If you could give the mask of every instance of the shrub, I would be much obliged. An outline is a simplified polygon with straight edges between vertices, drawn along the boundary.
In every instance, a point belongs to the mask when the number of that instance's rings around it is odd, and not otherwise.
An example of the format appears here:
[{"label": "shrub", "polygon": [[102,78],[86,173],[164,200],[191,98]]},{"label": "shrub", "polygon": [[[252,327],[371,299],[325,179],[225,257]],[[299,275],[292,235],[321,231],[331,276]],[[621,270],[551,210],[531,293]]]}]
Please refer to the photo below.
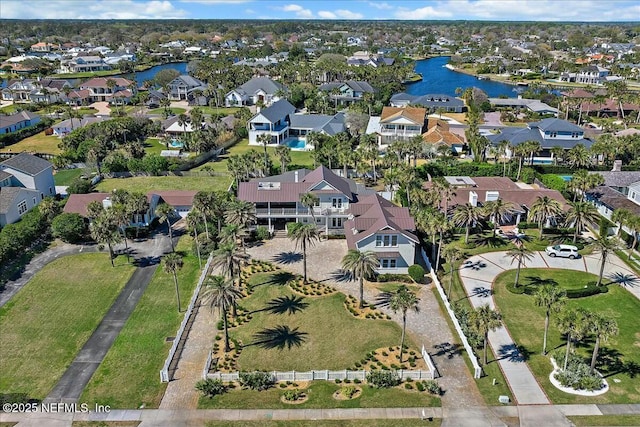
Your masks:
[{"label": "shrub", "polygon": [[285,400],[290,401],[295,401],[301,398],[304,394],[301,390],[297,389],[292,389],[294,390],[289,390],[285,391],[283,395]]},{"label": "shrub", "polygon": [[533,168],[527,167],[523,167],[521,172],[520,179],[524,182],[528,184],[532,184],[534,180],[535,176],[535,171]]},{"label": "shrub", "polygon": [[341,394],[348,399],[351,399],[357,392],[358,391],[356,387],[352,386],[346,386],[348,387],[343,387],[341,391]]},{"label": "shrub", "polygon": [[205,397],[213,398],[214,396],[224,394],[227,390],[227,388],[220,379],[209,379],[211,378],[205,380],[201,380],[196,383],[195,388],[202,393]]},{"label": "shrub", "polygon": [[412,390],[413,388],[412,384],[408,383],[405,383],[404,388],[408,390]]},{"label": "shrub", "polygon": [[361,382],[361,380],[357,378],[353,380],[354,384],[360,384]]},{"label": "shrub", "polygon": [[336,378],[335,381],[336,384],[341,384],[342,382],[342,380],[338,378]]},{"label": "shrub", "polygon": [[545,187],[562,192],[566,190],[566,186],[567,182],[559,176],[554,174],[544,174],[540,176],[540,180]]},{"label": "shrub", "polygon": [[393,387],[400,384],[401,380],[398,375],[394,372],[390,371],[373,371],[368,374],[366,378],[368,383],[372,386],[378,388],[388,388]]},{"label": "shrub", "polygon": [[284,383],[280,383],[279,386],[281,388],[286,388],[287,386],[288,385]]},{"label": "shrub", "polygon": [[411,277],[407,274],[388,274],[384,273],[386,274],[381,274],[376,277],[378,278],[376,278],[378,282],[394,282],[411,283],[412,281]]},{"label": "shrub", "polygon": [[253,390],[257,390],[259,391],[266,390],[272,387],[275,383],[273,376],[267,372],[241,372],[239,375],[239,381],[243,388],[247,388]]},{"label": "shrub", "polygon": [[53,219],[51,226],[53,236],[59,238],[65,242],[70,243],[76,243],[82,239],[86,231],[86,225],[84,220],[78,213],[62,213]]},{"label": "shrub", "polygon": [[415,265],[411,265],[408,269],[408,273],[411,278],[417,283],[424,283],[424,280],[425,272],[422,266],[421,266],[417,264],[413,264]]},{"label": "shrub", "polygon": [[67,194],[86,194],[91,191],[92,185],[90,181],[81,177],[76,177],[67,188]]},{"label": "shrub", "polygon": [[417,390],[421,392],[423,392],[425,389],[425,387],[422,382],[417,382],[416,385]]},{"label": "shrub", "polygon": [[[600,390],[604,385],[602,378],[596,374],[589,374],[590,368],[579,356],[571,353],[568,361],[566,370],[561,370],[555,374],[555,377],[563,386],[572,388],[578,390],[585,390],[589,391]],[[556,361],[563,361],[564,356],[556,357]]]},{"label": "shrub", "polygon": [[217,326],[217,330],[223,330],[224,328],[224,322],[223,320],[219,320],[217,323],[216,328]]},{"label": "shrub", "polygon": [[255,231],[255,236],[256,240],[260,241],[269,239],[271,237],[267,228],[263,226],[258,226]]},{"label": "shrub", "polygon": [[441,395],[442,391],[439,385],[436,380],[424,380],[423,383],[426,390],[430,393],[434,395]]}]

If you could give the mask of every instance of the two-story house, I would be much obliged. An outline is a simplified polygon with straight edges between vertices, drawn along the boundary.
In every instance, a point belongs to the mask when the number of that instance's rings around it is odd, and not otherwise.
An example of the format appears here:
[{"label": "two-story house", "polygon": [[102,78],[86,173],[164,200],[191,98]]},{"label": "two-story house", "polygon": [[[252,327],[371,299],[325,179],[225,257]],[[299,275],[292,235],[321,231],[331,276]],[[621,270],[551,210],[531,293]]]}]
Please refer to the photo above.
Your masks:
[{"label": "two-story house", "polygon": [[431,114],[441,109],[445,112],[461,113],[465,111],[465,106],[464,101],[452,96],[441,94],[429,94],[417,96],[406,93],[402,93],[394,94],[390,99],[390,105],[394,107],[405,107],[410,105],[426,107]]},{"label": "two-story house", "polygon": [[6,87],[1,91],[2,99],[6,101],[21,102],[55,103],[63,99],[64,95],[63,91],[64,87],[72,87],[68,81],[60,79],[22,79],[18,80],[9,81]]},{"label": "two-story house", "polygon": [[108,102],[117,101],[119,103],[127,103],[135,91],[135,83],[127,79],[119,77],[97,77],[89,80],[79,85],[78,92],[88,90],[88,102]]},{"label": "two-story house", "polygon": [[322,84],[319,88],[320,91],[328,92],[331,100],[338,105],[348,105],[363,100],[366,93],[373,94],[377,91],[367,82],[350,80],[345,82],[335,82]]},{"label": "two-story house", "polygon": [[281,84],[267,77],[255,77],[237,88],[232,90],[225,95],[225,106],[230,107],[234,106],[253,105],[257,105],[270,106],[282,98],[281,94],[286,92],[286,88]]},{"label": "two-story house", "polygon": [[371,117],[366,132],[372,134],[376,134],[378,138],[378,143],[381,148],[385,148],[395,141],[402,140],[408,140],[416,136],[422,135],[424,131],[427,112],[426,108],[408,107],[401,108],[397,107],[384,107],[379,117]]},{"label": "two-story house", "polygon": [[[604,179],[604,184],[588,191],[585,195],[586,200],[594,204],[601,216],[611,220],[614,211],[618,209],[623,209],[628,211],[635,215],[640,215],[640,171],[622,171],[619,161],[614,164],[613,170],[605,172],[600,171],[589,173],[596,174],[600,174]],[[624,231],[631,235],[631,230],[623,226]]]},{"label": "two-story house", "polygon": [[56,192],[52,173],[53,165],[49,162],[32,154],[22,153],[0,163],[0,227],[18,221],[20,217],[37,205],[47,196],[55,196]]},{"label": "two-story house", "polygon": [[70,60],[61,62],[60,67],[60,73],[72,73],[91,72],[111,70],[111,66],[105,62],[103,58],[99,56],[77,56]]},{"label": "two-story house", "polygon": [[14,132],[21,129],[34,125],[40,122],[40,116],[34,113],[27,111],[22,111],[9,115],[0,115],[0,135]]},{"label": "two-story house", "polygon": [[194,97],[194,92],[196,91],[203,92],[207,90],[207,85],[203,82],[189,75],[180,75],[170,82],[167,96],[169,99],[174,101],[187,100]]},{"label": "two-story house", "polygon": [[[486,136],[493,145],[498,145],[501,141],[505,140],[509,142],[511,146],[516,146],[528,141],[535,141],[539,142],[542,150],[534,156],[534,163],[542,164],[547,163],[552,163],[554,157],[551,151],[552,147],[559,147],[568,150],[580,144],[589,149],[594,141],[584,137],[584,129],[567,121],[555,118],[548,118],[537,122],[528,123],[526,128],[506,127],[501,129],[501,133],[491,134]],[[513,153],[509,152],[506,157],[510,157]]]}]

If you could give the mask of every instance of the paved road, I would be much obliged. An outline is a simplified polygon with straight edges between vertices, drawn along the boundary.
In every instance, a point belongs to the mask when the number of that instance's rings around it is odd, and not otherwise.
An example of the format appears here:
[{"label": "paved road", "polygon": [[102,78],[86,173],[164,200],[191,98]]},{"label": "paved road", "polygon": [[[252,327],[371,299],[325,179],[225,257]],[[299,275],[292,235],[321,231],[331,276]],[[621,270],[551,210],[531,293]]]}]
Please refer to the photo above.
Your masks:
[{"label": "paved road", "polygon": [[[533,404],[548,404],[549,400],[531,372],[517,348],[507,329],[503,326],[489,333],[489,341],[513,393],[517,403],[522,405]],[[467,294],[472,305],[476,307],[488,304],[492,308],[496,308],[492,294],[492,287],[495,277],[504,271],[514,269],[510,258],[506,256],[506,252],[493,252],[471,257],[467,260],[460,269],[459,273]],[[526,262],[525,268],[554,268],[584,271],[599,275],[600,261],[599,255],[591,255],[575,260],[560,258],[550,258],[542,252],[535,252],[532,260]],[[615,255],[610,257],[605,267],[605,277],[612,279],[621,278],[628,278],[632,284],[635,274]],[[637,296],[640,291],[637,286],[629,286],[628,289]]]}]

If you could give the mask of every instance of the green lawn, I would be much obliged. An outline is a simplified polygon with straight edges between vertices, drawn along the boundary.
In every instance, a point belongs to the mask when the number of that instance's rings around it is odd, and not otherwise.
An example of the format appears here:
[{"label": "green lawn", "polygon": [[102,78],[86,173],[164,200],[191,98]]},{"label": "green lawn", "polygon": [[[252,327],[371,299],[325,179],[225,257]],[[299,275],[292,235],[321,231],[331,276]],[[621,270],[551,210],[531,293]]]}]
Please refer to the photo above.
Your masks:
[{"label": "green lawn", "polygon": [[110,192],[115,189],[125,189],[129,191],[141,192],[145,194],[153,190],[159,191],[168,190],[186,190],[209,191],[219,190],[226,191],[231,183],[231,178],[223,176],[195,176],[185,177],[184,176],[142,176],[129,178],[113,179],[106,179],[100,182],[96,187],[97,191]]},{"label": "green lawn", "polygon": [[184,266],[179,273],[179,282],[183,313],[177,313],[175,289],[172,276],[164,272],[161,267],[157,269],[144,294],[100,366],[85,389],[80,401],[110,405],[113,408],[137,408],[144,404],[145,408],[158,408],[167,384],[159,382],[159,372],[163,365],[172,343],[165,341],[167,337],[174,336],[179,327],[199,276],[198,258],[190,253],[192,238],[183,235],[176,250],[188,254],[184,259]]},{"label": "green lawn", "polygon": [[207,106],[200,106],[202,107],[198,107],[203,113],[208,115],[215,114],[220,114],[231,115],[235,113],[239,110],[240,110],[240,107],[219,107],[219,108]]},{"label": "green lawn", "polygon": [[[171,112],[172,115],[179,115],[185,113],[186,113],[186,109],[178,107],[171,107],[167,109]],[[166,111],[164,107],[159,107],[161,108],[152,109],[148,111],[148,115],[149,114],[163,115]]]},{"label": "green lawn", "polygon": [[[609,382],[610,391],[601,396],[589,398],[564,393],[552,386],[548,378],[552,366],[547,357],[540,354],[541,350],[544,326],[544,309],[535,306],[533,297],[525,294],[513,294],[506,289],[506,284],[514,282],[515,270],[510,270],[497,277],[494,283],[494,299],[503,316],[504,321],[511,335],[517,344],[522,346],[530,356],[529,366],[553,403],[559,404],[576,403],[627,403],[640,401],[640,352],[638,348],[640,341],[637,320],[640,316],[640,301],[620,286],[610,284],[608,293],[582,298],[568,300],[568,307],[583,307],[591,312],[608,313],[615,317],[621,333],[602,345],[598,368]],[[529,277],[554,280],[567,289],[579,286],[586,282],[598,280],[595,275],[573,271],[567,271],[544,269],[521,269],[522,283],[528,283]],[[552,320],[549,330],[548,345],[549,349],[561,348],[566,344]],[[590,358],[593,348],[593,339],[589,338],[582,341],[577,351],[586,358]],[[605,356],[609,363],[605,365],[601,364]],[[617,384],[614,379],[621,380]]]},{"label": "green lawn", "polygon": [[567,416],[568,419],[577,426],[640,426],[640,415],[602,415],[600,416]]},{"label": "green lawn", "polygon": [[312,382],[306,391],[309,397],[307,401],[301,404],[293,405],[282,403],[280,399],[284,392],[277,387],[264,391],[242,390],[238,388],[231,390],[225,394],[217,396],[212,399],[205,397],[200,397],[198,407],[202,409],[224,408],[243,409],[248,408],[257,409],[301,409],[324,408],[366,408],[389,407],[439,407],[441,402],[439,398],[431,395],[427,392],[419,392],[415,390],[405,390],[401,388],[381,389],[376,389],[364,384],[357,385],[363,389],[360,397],[352,400],[336,400],[332,396],[341,386],[332,382],[319,380]]},{"label": "green lawn", "polygon": [[[321,427],[414,427],[419,424],[430,427],[437,427],[441,425],[442,419],[425,420],[409,419],[374,419],[352,420],[324,420],[312,420],[264,421],[209,421],[205,423],[206,427]],[[110,425],[104,427],[111,427]]]},{"label": "green lawn", "polygon": [[61,139],[53,135],[46,136],[44,131],[42,131],[17,143],[0,149],[0,152],[21,152],[25,151],[52,154],[59,154],[62,150],[57,146],[61,141]]},{"label": "green lawn", "polygon": [[53,387],[98,325],[134,270],[134,266],[123,264],[119,257],[116,268],[111,267],[106,253],[86,253],[64,257],[45,266],[17,295],[0,310],[0,334],[2,341],[0,348],[0,393],[22,393],[31,398],[43,399]]},{"label": "green lawn", "polygon": [[60,186],[66,186],[70,185],[73,180],[78,177],[82,175],[85,171],[85,169],[79,168],[75,168],[73,169],[68,169],[58,170],[54,175],[54,179],[55,185]]},{"label": "green lawn", "polygon": [[159,138],[147,138],[144,142],[144,148],[146,154],[155,154],[160,155],[161,151],[168,148],[163,144]]}]

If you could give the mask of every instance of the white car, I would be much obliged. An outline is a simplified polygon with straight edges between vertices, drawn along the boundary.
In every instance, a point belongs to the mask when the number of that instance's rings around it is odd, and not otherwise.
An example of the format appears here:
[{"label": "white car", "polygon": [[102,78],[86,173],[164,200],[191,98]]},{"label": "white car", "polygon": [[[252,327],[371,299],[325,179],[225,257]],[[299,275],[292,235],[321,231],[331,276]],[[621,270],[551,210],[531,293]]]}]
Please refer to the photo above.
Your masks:
[{"label": "white car", "polygon": [[578,248],[574,246],[561,244],[561,245],[548,246],[544,251],[551,257],[562,257],[572,259],[580,258],[580,254],[578,252]]}]

